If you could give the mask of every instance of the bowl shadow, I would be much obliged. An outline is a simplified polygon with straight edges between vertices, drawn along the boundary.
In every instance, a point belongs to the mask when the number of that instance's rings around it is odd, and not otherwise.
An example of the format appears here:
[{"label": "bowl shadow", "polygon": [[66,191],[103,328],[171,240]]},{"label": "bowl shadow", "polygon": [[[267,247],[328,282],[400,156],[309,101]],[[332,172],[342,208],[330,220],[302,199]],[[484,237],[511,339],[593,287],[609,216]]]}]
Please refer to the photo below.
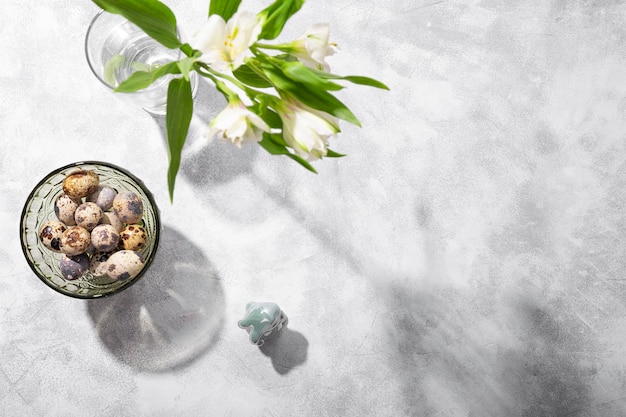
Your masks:
[{"label": "bowl shadow", "polygon": [[211,348],[219,337],[223,324],[225,300],[220,278],[213,267],[198,247],[172,228],[165,226],[161,233],[161,242],[153,263],[142,279],[126,290],[109,298],[87,300],[87,311],[93,322],[95,331],[104,345],[117,360],[140,371],[161,372],[184,367],[196,360]]}]

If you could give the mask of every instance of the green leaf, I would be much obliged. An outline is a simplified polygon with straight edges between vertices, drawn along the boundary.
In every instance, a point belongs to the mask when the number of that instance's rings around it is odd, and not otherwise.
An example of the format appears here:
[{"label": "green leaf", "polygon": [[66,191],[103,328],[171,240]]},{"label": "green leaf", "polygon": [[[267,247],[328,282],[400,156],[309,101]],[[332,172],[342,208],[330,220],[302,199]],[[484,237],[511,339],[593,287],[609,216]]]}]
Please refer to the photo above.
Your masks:
[{"label": "green leaf", "polygon": [[193,70],[194,63],[197,61],[198,57],[196,56],[192,56],[190,57],[184,58],[176,62],[178,68],[183,75],[185,79],[189,80],[189,76],[191,71]]},{"label": "green leaf", "polygon": [[314,71],[300,62],[282,62],[281,64],[284,74],[292,80],[305,84],[313,89],[331,90],[333,91],[342,89],[343,87],[320,76]]},{"label": "green leaf", "polygon": [[[282,120],[278,114],[271,108],[278,98],[272,95],[260,93],[255,97],[259,100],[253,106],[253,110],[272,128],[278,129],[282,129],[283,125]],[[286,144],[280,135],[275,135],[274,137],[280,136],[282,145],[286,145]]]},{"label": "green leaf", "polygon": [[167,74],[180,74],[180,70],[177,65],[177,62],[172,62],[159,67],[150,71],[138,71],[133,73],[117,87],[115,88],[114,92],[122,92],[126,93],[133,92],[146,88],[159,78]]},{"label": "green leaf", "polygon": [[242,0],[211,0],[209,8],[209,16],[215,14],[220,15],[227,22],[236,12]]},{"label": "green leaf", "polygon": [[346,156],[345,154],[341,154],[331,150],[332,149],[327,149],[327,153],[326,157],[333,158],[338,158]]},{"label": "green leaf", "polygon": [[387,86],[381,82],[371,78],[362,76],[347,76],[340,78],[349,81],[355,84],[357,84],[369,86],[382,89],[389,90]]},{"label": "green leaf", "polygon": [[272,84],[264,78],[262,77],[246,64],[243,64],[233,72],[233,75],[240,81],[252,87],[259,88],[268,88],[272,87]]},{"label": "green leaf", "polygon": [[286,146],[282,145],[276,141],[272,138],[276,134],[263,133],[263,139],[258,143],[267,151],[273,155],[286,155],[290,153]]},{"label": "green leaf", "polygon": [[166,132],[169,158],[168,179],[168,188],[171,202],[173,202],[173,195],[176,177],[180,166],[182,150],[186,139],[193,112],[193,104],[192,91],[190,81],[184,78],[176,78],[171,81],[168,88],[167,106],[166,109]]},{"label": "green leaf", "polygon": [[275,112],[267,108],[257,112],[264,121],[272,128],[278,129],[282,129],[282,124],[283,126],[282,120],[279,115]]},{"label": "green leaf", "polygon": [[271,65],[264,65],[263,70],[270,80],[278,89],[288,93],[306,105],[314,109],[328,113],[336,117],[361,127],[361,125],[355,115],[339,100],[327,91],[312,88],[305,84],[292,80],[283,74],[283,72]]},{"label": "green leaf", "polygon": [[261,12],[259,16],[263,22],[263,27],[258,39],[264,39],[271,40],[276,38],[281,32],[287,20],[300,9],[304,2],[304,0],[277,0]]},{"label": "green leaf", "polygon": [[299,163],[308,170],[316,174],[317,174],[317,172],[311,164],[303,158],[297,155],[288,152],[287,156]]},{"label": "green leaf", "polygon": [[153,70],[153,67],[150,65],[145,63],[137,62],[132,62],[130,65],[131,68],[136,71],[144,71],[148,72]]},{"label": "green leaf", "polygon": [[281,135],[265,133],[263,135],[263,140],[259,142],[262,147],[272,155],[285,155],[299,163],[308,170],[314,173],[318,173],[317,172],[310,163],[303,158],[290,152],[287,148],[279,143],[277,142],[283,141]]},{"label": "green leaf", "polygon": [[91,0],[97,5],[107,12],[121,15],[140,28],[147,34],[158,42],[171,49],[177,48],[182,45],[177,35],[176,19],[174,13],[164,4],[157,0]]},{"label": "green leaf", "polygon": [[341,76],[324,72],[318,70],[312,69],[310,70],[314,72],[320,77],[328,79],[345,80],[356,84],[369,86],[382,89],[389,90],[387,86],[381,82],[372,78],[367,77],[363,76]]},{"label": "green leaf", "polygon": [[105,64],[103,70],[103,77],[106,82],[111,86],[115,86],[116,82],[115,75],[115,71],[120,68],[124,61],[124,56],[117,54],[119,55],[113,55]]}]

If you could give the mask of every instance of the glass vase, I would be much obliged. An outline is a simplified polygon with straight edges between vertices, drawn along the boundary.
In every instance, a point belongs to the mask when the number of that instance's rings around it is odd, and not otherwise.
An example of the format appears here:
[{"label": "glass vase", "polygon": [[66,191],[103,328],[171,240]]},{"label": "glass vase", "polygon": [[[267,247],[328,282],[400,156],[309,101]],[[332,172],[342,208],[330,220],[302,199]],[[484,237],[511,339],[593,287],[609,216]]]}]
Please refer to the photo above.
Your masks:
[{"label": "glass vase", "polygon": [[[182,52],[178,49],[170,49],[162,45],[150,37],[138,27],[120,15],[109,13],[101,10],[92,20],[87,31],[85,42],[85,50],[87,61],[96,78],[109,89],[113,90],[135,71],[151,71],[162,65],[182,58]],[[120,97],[129,101],[150,113],[158,115],[164,115],[166,111],[167,92],[169,81],[175,76],[167,75],[158,79],[147,88],[131,93],[115,93]],[[197,86],[197,76],[193,71],[190,76],[194,96]]]}]

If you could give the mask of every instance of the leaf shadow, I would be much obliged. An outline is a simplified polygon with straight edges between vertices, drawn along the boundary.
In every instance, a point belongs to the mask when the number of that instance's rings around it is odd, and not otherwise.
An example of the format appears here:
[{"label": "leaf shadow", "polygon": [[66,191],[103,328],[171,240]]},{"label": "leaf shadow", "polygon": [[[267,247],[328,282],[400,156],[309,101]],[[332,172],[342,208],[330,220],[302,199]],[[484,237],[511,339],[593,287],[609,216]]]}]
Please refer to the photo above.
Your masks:
[{"label": "leaf shadow", "polygon": [[496,303],[490,296],[466,290],[445,291],[437,290],[411,290],[395,284],[387,289],[386,296],[391,313],[386,324],[387,335],[393,349],[388,360],[400,383],[403,400],[402,409],[406,415],[429,415],[445,406],[451,409],[464,410],[469,416],[514,416],[529,417],[573,415],[578,411],[587,409],[592,403],[592,392],[588,376],[590,371],[570,352],[575,351],[592,352],[594,347],[577,338],[576,331],[563,321],[561,308],[544,304],[535,297],[519,294],[505,303]]}]

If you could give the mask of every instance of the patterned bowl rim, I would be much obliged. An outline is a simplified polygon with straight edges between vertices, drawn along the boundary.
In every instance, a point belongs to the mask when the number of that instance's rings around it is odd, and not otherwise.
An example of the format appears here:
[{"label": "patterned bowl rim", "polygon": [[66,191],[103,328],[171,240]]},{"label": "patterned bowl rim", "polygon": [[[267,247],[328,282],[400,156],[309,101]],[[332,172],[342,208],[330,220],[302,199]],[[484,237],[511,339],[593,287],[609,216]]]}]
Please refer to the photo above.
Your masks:
[{"label": "patterned bowl rim", "polygon": [[[20,219],[20,240],[23,254],[29,266],[36,276],[48,286],[57,292],[73,298],[86,299],[91,299],[104,298],[119,293],[135,284],[147,271],[152,263],[158,250],[161,229],[160,212],[153,195],[146,186],[143,181],[127,170],[114,164],[107,162],[90,160],[71,163],[58,168],[45,175],[33,188],[26,199],[23,207]],[[34,197],[36,192],[50,180],[50,178],[65,170],[73,168],[80,168],[86,165],[104,166],[115,170],[128,177],[138,185],[148,199],[154,213],[154,221],[156,230],[153,247],[154,247],[150,254],[145,260],[144,267],[137,276],[132,279],[129,283],[109,292],[94,295],[73,293],[68,291],[64,291],[55,285],[45,276],[38,271],[29,258],[28,254],[31,252],[27,247],[25,236],[26,226],[25,222],[28,212],[29,204]]]}]

